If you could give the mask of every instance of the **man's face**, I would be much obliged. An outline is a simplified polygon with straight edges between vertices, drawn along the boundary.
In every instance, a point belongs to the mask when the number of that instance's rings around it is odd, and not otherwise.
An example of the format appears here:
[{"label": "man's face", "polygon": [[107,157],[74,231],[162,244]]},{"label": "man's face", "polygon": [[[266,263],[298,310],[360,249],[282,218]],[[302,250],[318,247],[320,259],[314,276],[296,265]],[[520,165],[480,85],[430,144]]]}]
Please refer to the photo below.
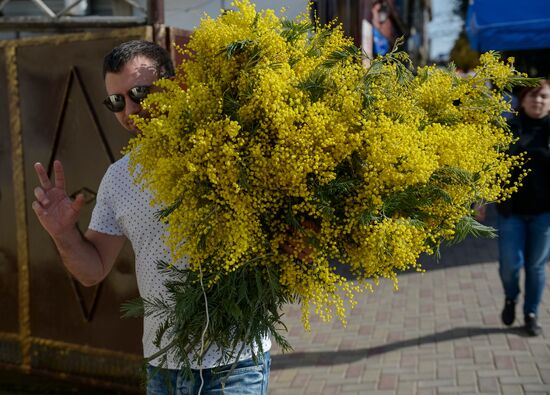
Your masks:
[{"label": "man's face", "polygon": [[134,135],[139,133],[129,115],[139,114],[141,117],[146,115],[140,104],[135,102],[130,96],[130,90],[135,87],[150,86],[158,79],[158,74],[155,66],[155,62],[148,58],[143,56],[136,56],[126,64],[119,72],[115,73],[107,72],[105,78],[105,83],[107,95],[117,94],[122,96],[125,104],[123,110],[114,113],[116,118],[124,128]]}]

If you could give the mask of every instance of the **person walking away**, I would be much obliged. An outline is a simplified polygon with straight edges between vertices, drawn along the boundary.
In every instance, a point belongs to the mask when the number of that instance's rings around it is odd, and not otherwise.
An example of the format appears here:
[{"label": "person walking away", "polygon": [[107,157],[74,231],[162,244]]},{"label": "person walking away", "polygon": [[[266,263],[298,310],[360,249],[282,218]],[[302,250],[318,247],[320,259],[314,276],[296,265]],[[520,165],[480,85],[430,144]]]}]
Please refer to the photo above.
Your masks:
[{"label": "person walking away", "polygon": [[[513,154],[525,153],[527,161],[524,167],[529,170],[517,192],[504,202],[497,204],[499,240],[499,272],[505,295],[505,303],[501,315],[502,322],[509,327],[515,322],[516,306],[520,292],[520,272],[523,267],[525,277],[523,311],[525,332],[531,336],[539,336],[543,331],[538,319],[538,311],[545,285],[546,265],[550,255],[550,125],[549,121],[550,103],[550,80],[543,80],[539,86],[524,89],[520,94],[519,100],[520,106],[519,115],[508,122],[517,140],[510,149]],[[519,174],[520,170],[515,175],[516,179]]]}]

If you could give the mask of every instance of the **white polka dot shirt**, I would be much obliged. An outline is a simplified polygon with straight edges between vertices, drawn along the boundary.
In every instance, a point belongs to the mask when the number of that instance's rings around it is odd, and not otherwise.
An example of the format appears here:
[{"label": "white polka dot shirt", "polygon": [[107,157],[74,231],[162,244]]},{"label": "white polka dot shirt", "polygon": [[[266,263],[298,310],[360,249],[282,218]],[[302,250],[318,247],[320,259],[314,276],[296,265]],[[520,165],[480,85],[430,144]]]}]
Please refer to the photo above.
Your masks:
[{"label": "white polka dot shirt", "polygon": [[[134,184],[128,167],[130,157],[126,156],[110,166],[102,181],[96,198],[96,202],[89,228],[94,231],[111,235],[124,235],[130,240],[135,254],[137,283],[141,297],[149,300],[161,297],[167,293],[164,282],[169,274],[162,273],[157,268],[157,262],[162,260],[170,263],[170,254],[169,250],[162,241],[166,230],[166,225],[157,219],[155,215],[159,208],[150,204],[151,197],[150,193],[141,191],[140,187]],[[149,357],[158,351],[153,342],[158,326],[163,322],[161,318],[151,315],[144,318],[143,348],[145,357]],[[196,362],[191,361],[191,368],[213,368],[220,357],[220,351],[211,346],[200,367]],[[166,368],[177,369],[180,365],[169,355]],[[244,348],[239,360],[250,358],[252,354],[250,349]],[[268,351],[271,346],[270,338],[265,338],[262,343],[263,350]],[[157,358],[150,364],[158,366],[161,360]],[[186,264],[185,260],[180,264]]]}]

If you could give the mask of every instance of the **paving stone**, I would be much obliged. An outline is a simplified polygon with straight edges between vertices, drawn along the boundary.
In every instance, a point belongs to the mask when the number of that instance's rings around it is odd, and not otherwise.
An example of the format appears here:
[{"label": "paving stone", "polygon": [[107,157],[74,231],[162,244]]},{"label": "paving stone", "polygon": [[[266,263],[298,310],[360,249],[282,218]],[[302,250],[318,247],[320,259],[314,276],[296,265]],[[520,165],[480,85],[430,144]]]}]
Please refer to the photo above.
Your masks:
[{"label": "paving stone", "polygon": [[537,393],[546,393],[546,394],[550,393],[550,385],[542,384],[527,384],[523,386],[523,387],[526,394]]},{"label": "paving stone", "polygon": [[482,378],[485,377],[510,377],[515,376],[516,372],[514,370],[508,369],[496,369],[494,370],[481,370],[477,372],[478,377]]},{"label": "paving stone", "polygon": [[474,371],[468,370],[469,371],[462,370],[460,371],[456,371],[456,373],[457,381],[458,385],[463,386],[475,385],[477,381],[477,377]]},{"label": "paving stone", "polygon": [[353,392],[357,393],[363,391],[376,391],[378,390],[376,382],[368,382],[364,383],[348,384],[343,384],[342,387],[342,392],[347,394]]},{"label": "paving stone", "polygon": [[420,388],[433,387],[447,386],[451,386],[455,385],[454,380],[449,380],[445,379],[447,380],[423,380],[418,382],[418,387]]},{"label": "paving stone", "polygon": [[517,376],[513,377],[500,377],[499,380],[502,384],[539,384],[541,381],[539,377],[535,376],[526,376],[520,377]]},{"label": "paving stone", "polygon": [[456,377],[456,371],[453,367],[447,366],[438,366],[436,369],[436,375],[437,379],[448,379]]},{"label": "paving stone", "polygon": [[431,380],[435,378],[435,372],[422,372],[424,373],[418,372],[420,373],[402,374],[398,377],[401,382],[418,382],[421,380],[427,381]]},{"label": "paving stone", "polygon": [[477,387],[473,386],[442,386],[437,388],[437,393],[440,394],[464,394],[470,392],[475,392]]},{"label": "paving stone", "polygon": [[501,391],[502,395],[525,395],[525,393],[522,386],[520,385],[502,385],[501,387]]},{"label": "paving stone", "polygon": [[419,388],[416,393],[416,395],[435,395],[437,394],[437,390],[433,388]]},{"label": "paving stone", "polygon": [[478,386],[480,391],[483,392],[498,392],[499,388],[499,383],[496,377],[479,377],[478,382]]},{"label": "paving stone", "polygon": [[394,374],[383,373],[380,376],[378,384],[378,388],[381,390],[395,390],[397,387],[398,376]]},{"label": "paving stone", "polygon": [[497,369],[513,369],[515,368],[514,359],[510,356],[505,355],[501,356],[495,356],[494,359]]},{"label": "paving stone", "polygon": [[291,383],[291,386],[297,388],[302,388],[307,387],[311,377],[309,374],[304,374],[298,373],[294,378]]},{"label": "paving stone", "polygon": [[535,363],[531,362],[527,362],[523,363],[517,363],[516,369],[517,371],[519,376],[535,376],[539,375],[539,371]]},{"label": "paving stone", "polygon": [[491,351],[486,349],[482,348],[475,347],[474,352],[474,360],[476,364],[481,363],[491,363],[493,360],[493,355]]},{"label": "paving stone", "polygon": [[271,395],[304,395],[305,391],[304,389],[296,388],[278,388],[274,389],[270,388],[269,393]]},{"label": "paving stone", "polygon": [[341,387],[336,385],[332,385],[326,384],[322,390],[321,394],[324,395],[329,395],[340,394],[341,392]]},{"label": "paving stone", "polygon": [[543,383],[546,384],[550,384],[550,369],[548,368],[540,368],[540,365],[539,368],[539,373]]},{"label": "paving stone", "polygon": [[306,388],[304,388],[304,395],[317,395],[323,392],[323,387],[324,389],[325,382],[320,380],[318,381],[313,380],[308,383],[308,384]]}]

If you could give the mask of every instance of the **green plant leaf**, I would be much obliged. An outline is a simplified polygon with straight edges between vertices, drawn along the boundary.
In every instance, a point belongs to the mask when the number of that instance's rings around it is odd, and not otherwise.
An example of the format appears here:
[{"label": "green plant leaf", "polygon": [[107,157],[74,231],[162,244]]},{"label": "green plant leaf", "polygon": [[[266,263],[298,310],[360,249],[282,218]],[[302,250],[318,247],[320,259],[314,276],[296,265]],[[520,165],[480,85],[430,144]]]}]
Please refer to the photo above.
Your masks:
[{"label": "green plant leaf", "polygon": [[484,225],[480,223],[470,216],[465,216],[460,220],[456,226],[454,239],[450,241],[450,244],[455,244],[460,242],[464,240],[467,236],[471,235],[475,237],[493,238],[497,238],[497,234],[496,229],[489,226]]}]

